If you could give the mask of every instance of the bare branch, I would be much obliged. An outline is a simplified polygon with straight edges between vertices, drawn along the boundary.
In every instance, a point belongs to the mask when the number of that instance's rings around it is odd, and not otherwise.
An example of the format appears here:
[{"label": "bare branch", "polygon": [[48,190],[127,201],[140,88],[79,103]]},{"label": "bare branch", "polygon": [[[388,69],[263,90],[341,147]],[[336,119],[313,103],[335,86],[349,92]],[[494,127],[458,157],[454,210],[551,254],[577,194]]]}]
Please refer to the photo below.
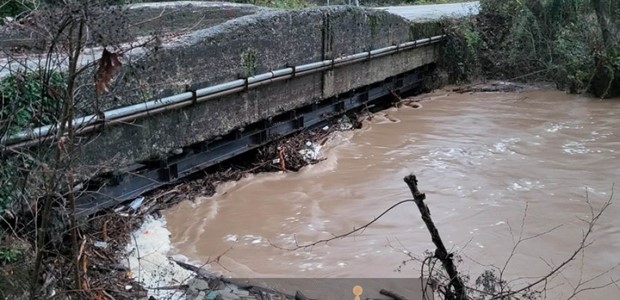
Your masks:
[{"label": "bare branch", "polygon": [[371,221],[361,226],[343,234],[335,235],[332,238],[319,240],[312,243],[307,244],[303,245],[298,245],[292,248],[287,248],[276,245],[270,242],[269,243],[273,246],[279,249],[292,251],[312,247],[321,244],[327,243],[337,239],[341,239],[363,230],[365,229],[377,221],[386,214],[393,209],[405,203],[410,202],[414,202],[414,199],[406,199],[408,200],[403,200],[394,204],[380,214]]},{"label": "bare branch", "polygon": [[[605,210],[611,205],[613,197],[613,189],[610,197],[601,207],[598,211],[591,209],[591,218],[587,225],[587,228],[583,235],[578,246],[568,258],[563,261],[546,275],[535,281],[517,290],[504,292],[499,294],[491,299],[504,299],[508,297],[516,295],[531,289],[540,284],[545,282],[550,278],[560,272],[592,243],[589,239],[593,231],[595,225]],[[591,207],[591,204],[586,193],[586,201]]]}]

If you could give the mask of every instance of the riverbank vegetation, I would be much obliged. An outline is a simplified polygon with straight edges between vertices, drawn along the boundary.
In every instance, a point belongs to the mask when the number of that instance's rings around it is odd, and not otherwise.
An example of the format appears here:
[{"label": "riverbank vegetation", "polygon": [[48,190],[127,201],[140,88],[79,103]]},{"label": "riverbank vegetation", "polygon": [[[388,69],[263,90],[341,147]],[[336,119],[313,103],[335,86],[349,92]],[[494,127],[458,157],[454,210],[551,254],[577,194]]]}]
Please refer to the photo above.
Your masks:
[{"label": "riverbank vegetation", "polygon": [[550,81],[555,83],[558,88],[574,93],[590,92],[601,98],[620,95],[620,2],[612,0],[525,0],[521,1],[481,0],[479,15],[457,20],[446,20],[444,24],[449,38],[444,51],[444,65],[454,83],[465,82],[481,78],[504,79],[515,79],[529,81]]},{"label": "riverbank vegetation", "polygon": [[[138,288],[126,289],[133,282],[125,267],[118,265],[117,257],[127,243],[122,234],[131,230],[140,222],[139,218],[124,219],[115,215],[88,219],[78,219],[76,212],[76,200],[84,183],[75,169],[76,157],[85,141],[78,137],[75,122],[78,94],[91,89],[97,97],[106,92],[121,63],[118,58],[123,52],[116,46],[123,42],[122,37],[128,21],[111,9],[105,1],[67,1],[56,5],[53,10],[37,9],[45,7],[41,1],[20,0],[0,3],[0,9],[10,9],[14,18],[36,16],[36,22],[30,22],[27,27],[33,33],[30,37],[38,45],[44,45],[42,56],[25,61],[22,54],[2,47],[0,55],[8,62],[0,68],[8,74],[0,80],[0,135],[2,139],[0,177],[0,299],[105,299],[107,294],[119,298],[134,298],[144,291]],[[4,142],[19,129],[50,123],[51,134],[31,144],[9,146]],[[106,48],[92,62],[81,64],[88,46]],[[151,46],[152,39],[131,46],[125,50]],[[95,26],[107,19],[106,26]]]}]

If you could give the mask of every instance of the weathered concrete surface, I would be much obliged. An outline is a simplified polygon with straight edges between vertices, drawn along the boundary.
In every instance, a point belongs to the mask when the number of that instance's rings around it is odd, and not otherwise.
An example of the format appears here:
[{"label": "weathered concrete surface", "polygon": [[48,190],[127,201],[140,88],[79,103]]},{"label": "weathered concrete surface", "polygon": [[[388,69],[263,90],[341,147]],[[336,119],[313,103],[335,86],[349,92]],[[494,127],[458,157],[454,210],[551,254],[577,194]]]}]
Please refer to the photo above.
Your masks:
[{"label": "weathered concrete surface", "polygon": [[[107,99],[99,104],[105,109],[141,102],[158,95],[168,95],[182,91],[187,86],[202,87],[272,70],[291,65],[298,65],[389,46],[416,39],[440,34],[438,23],[411,24],[398,16],[380,11],[349,7],[329,7],[296,11],[267,11],[239,18],[208,29],[198,31],[181,39],[177,43],[153,52],[132,63],[120,76],[114,87],[115,100]],[[96,135],[80,149],[81,164],[112,170],[136,161],[165,156],[173,150],[198,142],[207,140],[268,117],[396,75],[433,62],[437,59],[437,50],[435,45],[382,57],[372,61],[349,65],[338,69],[309,75],[260,87],[246,92],[208,101],[177,111],[171,111],[135,121],[131,124],[107,127],[102,134]]]},{"label": "weathered concrete surface", "polygon": [[[413,28],[404,20],[394,15],[383,12],[352,7],[337,6],[331,7],[293,11],[270,10],[239,18],[214,27],[196,31],[191,34],[180,37],[156,50],[130,58],[128,63],[113,86],[113,93],[99,100],[99,110],[105,110],[142,102],[151,98],[171,95],[184,91],[187,86],[194,88],[203,87],[236,79],[240,77],[261,73],[290,65],[296,65],[318,61],[327,58],[356,53],[404,42],[424,35],[414,31],[426,26],[420,25]],[[438,32],[438,27],[431,23],[429,32]],[[82,113],[92,113],[87,106],[82,108]],[[89,74],[84,81],[93,81]]]},{"label": "weathered concrete surface", "polygon": [[[110,39],[130,41],[140,36],[151,35],[158,33],[177,32],[189,29],[194,30],[207,28],[241,16],[252,14],[262,9],[254,5],[222,2],[182,1],[175,2],[141,3],[122,6],[113,6],[105,9],[93,10],[87,25],[92,35],[88,40],[92,42],[101,42],[96,35],[103,35],[105,39]],[[62,16],[52,11],[39,11],[28,18],[0,26],[0,50],[7,51],[14,47],[24,50],[48,50],[44,45],[47,38],[41,28],[53,29]]]},{"label": "weathered concrete surface", "polygon": [[[142,3],[110,8],[95,12],[88,24],[89,32],[87,45],[80,58],[79,65],[84,66],[100,58],[103,49],[102,45],[114,45],[114,50],[133,48],[127,55],[129,59],[139,57],[145,53],[148,49],[136,46],[150,39],[157,37],[161,43],[174,43],[176,36],[211,27],[239,17],[255,13],[264,9],[253,5],[221,2],[180,1],[176,2]],[[35,70],[47,63],[49,58],[46,54],[49,36],[45,35],[41,28],[52,31],[62,15],[47,11],[43,11],[31,18],[8,24],[0,27],[0,79],[19,69]],[[52,56],[51,64],[61,69],[67,69],[68,63],[62,53]],[[87,81],[92,84],[92,77]]]},{"label": "weathered concrete surface", "polygon": [[406,6],[377,7],[377,9],[384,10],[391,13],[396,14],[414,22],[424,22],[432,20],[438,20],[445,17],[458,18],[473,14],[474,15],[478,14],[480,6],[479,0],[472,2],[455,3],[445,4],[418,5]]}]

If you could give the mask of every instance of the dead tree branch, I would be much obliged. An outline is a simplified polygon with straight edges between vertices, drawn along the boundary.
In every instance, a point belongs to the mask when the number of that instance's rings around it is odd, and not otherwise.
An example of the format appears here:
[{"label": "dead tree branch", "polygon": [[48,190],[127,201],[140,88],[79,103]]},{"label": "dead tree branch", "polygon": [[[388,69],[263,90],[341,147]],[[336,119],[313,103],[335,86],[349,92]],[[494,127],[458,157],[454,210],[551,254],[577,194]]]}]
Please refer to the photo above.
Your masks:
[{"label": "dead tree branch", "polygon": [[[540,284],[545,283],[551,278],[562,271],[564,269],[580,254],[589,246],[592,244],[590,237],[594,229],[595,224],[596,224],[605,210],[611,205],[614,193],[612,188],[612,192],[609,198],[601,207],[598,211],[595,211],[586,193],[586,201],[590,209],[590,221],[583,220],[587,223],[587,227],[583,234],[578,246],[571,255],[554,268],[544,276],[533,282],[521,288],[514,290],[502,292],[494,296],[491,300],[500,299],[506,299],[513,296],[532,289]],[[609,285],[613,284],[618,280],[613,280]],[[576,289],[574,294],[577,292],[583,292]]]},{"label": "dead tree branch", "polygon": [[412,174],[405,177],[404,180],[408,186],[414,198],[414,200],[422,216],[422,219],[428,229],[436,249],[434,256],[440,260],[450,278],[450,284],[454,289],[454,296],[450,293],[446,293],[446,299],[454,299],[463,300],[467,299],[465,286],[459,274],[453,261],[453,254],[448,252],[431,217],[430,210],[424,202],[426,195],[418,190],[418,183],[415,175]]}]

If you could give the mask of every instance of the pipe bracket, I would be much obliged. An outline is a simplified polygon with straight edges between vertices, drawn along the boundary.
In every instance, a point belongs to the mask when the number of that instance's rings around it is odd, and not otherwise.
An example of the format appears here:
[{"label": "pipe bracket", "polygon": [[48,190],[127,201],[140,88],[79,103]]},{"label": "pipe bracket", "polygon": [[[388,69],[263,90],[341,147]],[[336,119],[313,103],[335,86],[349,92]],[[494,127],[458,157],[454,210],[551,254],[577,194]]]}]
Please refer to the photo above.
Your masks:
[{"label": "pipe bracket", "polygon": [[196,89],[193,89],[188,86],[190,85],[186,85],[186,92],[191,92],[192,96],[191,97],[191,101],[192,105],[196,105],[197,103],[197,94]]}]

